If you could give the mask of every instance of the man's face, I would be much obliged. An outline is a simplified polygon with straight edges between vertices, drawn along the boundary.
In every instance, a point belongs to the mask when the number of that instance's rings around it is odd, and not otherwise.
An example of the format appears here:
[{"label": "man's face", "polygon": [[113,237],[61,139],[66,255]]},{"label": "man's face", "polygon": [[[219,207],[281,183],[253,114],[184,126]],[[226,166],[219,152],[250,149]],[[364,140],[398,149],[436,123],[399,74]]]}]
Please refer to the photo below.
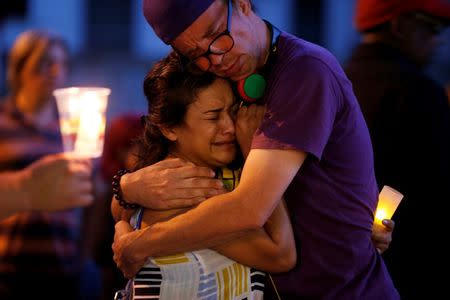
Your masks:
[{"label": "man's face", "polygon": [[430,62],[435,50],[440,43],[439,34],[442,30],[444,28],[442,23],[437,19],[427,15],[418,13],[411,16],[412,24],[410,27],[410,48],[412,51],[413,59],[421,66],[425,66]]},{"label": "man's face", "polygon": [[[248,17],[251,13],[249,1],[237,1],[238,5],[233,7],[230,18],[230,36],[234,39],[234,44],[230,51],[223,54],[210,54],[206,56],[210,62],[210,71],[221,77],[227,77],[233,80],[238,80],[246,77],[255,71],[259,57],[263,51],[259,47],[256,38],[257,34],[253,32],[254,28]],[[190,60],[197,58],[206,52],[213,40],[227,29],[228,9],[227,2],[222,0],[216,0],[198,19],[174,40],[172,46],[183,55]]]}]

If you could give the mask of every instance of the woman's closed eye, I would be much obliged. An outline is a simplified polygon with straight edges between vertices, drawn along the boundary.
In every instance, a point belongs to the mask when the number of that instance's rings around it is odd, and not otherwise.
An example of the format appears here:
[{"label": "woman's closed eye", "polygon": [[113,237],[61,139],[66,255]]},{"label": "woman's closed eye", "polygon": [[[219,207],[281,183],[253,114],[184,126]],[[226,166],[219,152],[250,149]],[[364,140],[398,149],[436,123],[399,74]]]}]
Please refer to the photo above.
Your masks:
[{"label": "woman's closed eye", "polygon": [[205,116],[205,120],[209,120],[214,121],[219,119],[219,115],[221,114],[218,113],[209,113]]}]

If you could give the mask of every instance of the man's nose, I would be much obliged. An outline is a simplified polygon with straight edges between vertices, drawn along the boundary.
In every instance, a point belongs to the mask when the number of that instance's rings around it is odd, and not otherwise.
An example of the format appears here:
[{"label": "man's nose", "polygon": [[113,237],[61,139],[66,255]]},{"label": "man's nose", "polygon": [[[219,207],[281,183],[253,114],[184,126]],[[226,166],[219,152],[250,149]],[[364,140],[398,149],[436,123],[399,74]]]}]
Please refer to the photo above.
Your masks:
[{"label": "man's nose", "polygon": [[223,60],[224,54],[209,54],[208,58],[210,61],[212,66],[213,65],[219,65],[221,64]]}]

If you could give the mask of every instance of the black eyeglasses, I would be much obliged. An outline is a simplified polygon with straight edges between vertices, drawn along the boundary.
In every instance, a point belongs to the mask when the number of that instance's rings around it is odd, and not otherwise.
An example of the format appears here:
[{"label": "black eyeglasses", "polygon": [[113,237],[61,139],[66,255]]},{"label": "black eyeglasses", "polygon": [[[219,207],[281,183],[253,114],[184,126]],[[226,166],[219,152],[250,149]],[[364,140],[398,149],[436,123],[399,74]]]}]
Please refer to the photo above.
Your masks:
[{"label": "black eyeglasses", "polygon": [[441,32],[446,26],[444,23],[436,19],[425,14],[419,13],[414,13],[414,17],[418,20],[425,24],[430,30],[433,34],[437,34]]},{"label": "black eyeglasses", "polygon": [[231,23],[232,9],[231,0],[228,0],[228,8],[227,25],[225,30],[216,37],[214,39],[209,45],[207,51],[201,55],[195,58],[190,60],[190,62],[195,64],[203,71],[208,71],[211,65],[211,62],[208,56],[212,54],[215,55],[224,55],[232,49],[234,45],[234,40],[230,33]]}]

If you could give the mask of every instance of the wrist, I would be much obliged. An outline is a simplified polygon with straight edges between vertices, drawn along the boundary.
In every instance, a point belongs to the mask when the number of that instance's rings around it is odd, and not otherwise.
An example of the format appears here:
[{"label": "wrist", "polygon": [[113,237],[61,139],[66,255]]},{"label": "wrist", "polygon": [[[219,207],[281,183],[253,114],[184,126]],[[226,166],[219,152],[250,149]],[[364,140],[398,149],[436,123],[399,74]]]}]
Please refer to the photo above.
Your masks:
[{"label": "wrist", "polygon": [[130,188],[129,190],[130,184],[130,178],[134,175],[131,173],[126,172],[123,176],[121,176],[119,183],[124,199],[127,199],[127,202],[135,204],[137,204],[134,200],[134,199],[130,193]]},{"label": "wrist", "polygon": [[112,187],[113,195],[114,199],[118,201],[119,205],[125,208],[126,209],[135,209],[139,208],[139,205],[131,202],[128,202],[125,197],[123,193],[122,187],[123,181],[122,183],[123,176],[130,172],[126,169],[123,169],[118,171],[116,175],[114,175],[112,182]]},{"label": "wrist", "polygon": [[141,181],[143,180],[141,176],[140,170],[130,172],[123,175],[120,182],[120,186],[122,190],[122,194],[124,198],[129,203],[138,205],[144,207],[143,203],[140,197],[140,189],[142,189]]},{"label": "wrist", "polygon": [[152,253],[153,247],[150,247],[150,243],[151,242],[146,239],[147,233],[150,229],[150,227],[145,228],[134,231],[135,235],[136,233],[136,237],[133,241],[130,246],[130,253],[133,253],[135,261],[144,261],[148,259],[150,257],[155,257],[154,253]]},{"label": "wrist", "polygon": [[22,211],[26,211],[34,209],[32,206],[33,201],[32,200],[33,198],[35,187],[33,183],[31,171],[27,167],[16,174],[16,179],[13,184],[13,186],[15,182],[15,188],[17,192],[19,201],[17,202],[18,206],[18,210]]}]

